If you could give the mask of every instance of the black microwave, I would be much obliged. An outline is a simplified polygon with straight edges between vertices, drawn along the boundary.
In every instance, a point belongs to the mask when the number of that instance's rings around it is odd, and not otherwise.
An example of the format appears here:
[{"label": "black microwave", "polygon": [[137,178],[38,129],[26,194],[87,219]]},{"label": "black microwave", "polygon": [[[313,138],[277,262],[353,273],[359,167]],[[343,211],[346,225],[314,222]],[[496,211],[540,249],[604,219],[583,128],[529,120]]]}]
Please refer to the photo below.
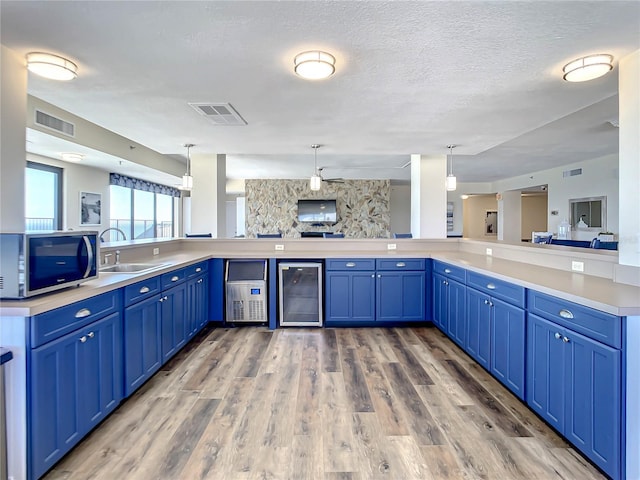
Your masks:
[{"label": "black microwave", "polygon": [[99,252],[98,232],[90,231],[46,232],[4,233],[0,234],[0,298],[13,299],[26,298],[34,295],[51,292],[59,289],[77,285],[98,276]]}]

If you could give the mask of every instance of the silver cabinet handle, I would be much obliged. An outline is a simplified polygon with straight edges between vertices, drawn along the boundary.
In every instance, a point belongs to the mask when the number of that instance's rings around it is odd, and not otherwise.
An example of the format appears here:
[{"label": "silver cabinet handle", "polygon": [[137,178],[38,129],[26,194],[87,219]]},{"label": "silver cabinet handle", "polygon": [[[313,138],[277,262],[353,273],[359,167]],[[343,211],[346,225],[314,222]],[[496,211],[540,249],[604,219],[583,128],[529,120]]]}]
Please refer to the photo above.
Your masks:
[{"label": "silver cabinet handle", "polygon": [[352,262],[347,262],[345,266],[349,268],[352,268],[356,266],[356,263]]},{"label": "silver cabinet handle", "polygon": [[379,274],[378,273],[377,278],[381,278],[381,274]]},{"label": "silver cabinet handle", "polygon": [[447,268],[445,268],[444,271],[444,273],[448,273],[447,274],[451,273],[451,270]]},{"label": "silver cabinet handle", "polygon": [[445,285],[449,285],[448,281],[444,280],[443,283]]},{"label": "silver cabinet handle", "polygon": [[562,339],[564,343],[569,343],[570,341],[571,340],[567,337],[565,335]]},{"label": "silver cabinet handle", "polygon": [[484,303],[485,305],[489,305],[489,300],[486,300],[485,298]]},{"label": "silver cabinet handle", "polygon": [[561,334],[556,332],[554,335],[555,339],[561,339],[562,337],[562,335]]},{"label": "silver cabinet handle", "polygon": [[94,338],[95,334],[93,331],[91,332],[89,332],[87,336],[90,338]]},{"label": "silver cabinet handle", "polygon": [[570,311],[566,309],[563,309],[559,311],[559,316],[566,319],[573,319],[574,317],[573,313]]},{"label": "silver cabinet handle", "polygon": [[87,341],[87,337],[86,336],[82,336],[79,340],[81,343],[85,343]]},{"label": "silver cabinet handle", "polygon": [[139,293],[148,293],[150,291],[149,287],[145,286],[144,286],[140,288]]},{"label": "silver cabinet handle", "polygon": [[165,299],[163,300],[168,300],[168,296],[165,295],[163,298]]},{"label": "silver cabinet handle", "polygon": [[202,269],[203,268],[199,267],[195,269],[196,273],[198,273],[202,271]]},{"label": "silver cabinet handle", "polygon": [[491,283],[488,283],[486,287],[491,290],[495,290],[496,288],[495,284]]},{"label": "silver cabinet handle", "polygon": [[371,278],[375,278],[375,275],[373,274],[372,273]]},{"label": "silver cabinet handle", "polygon": [[171,282],[175,282],[179,280],[179,276],[175,275],[177,276],[173,276],[171,279]]},{"label": "silver cabinet handle", "polygon": [[84,318],[90,315],[91,315],[91,311],[88,309],[84,308],[80,310],[75,314],[75,318]]},{"label": "silver cabinet handle", "polygon": [[198,284],[199,282],[199,284],[203,282],[203,279],[199,279],[197,282]]},{"label": "silver cabinet handle", "polygon": [[396,262],[396,267],[404,267],[406,266],[405,262],[398,262],[397,264]]}]

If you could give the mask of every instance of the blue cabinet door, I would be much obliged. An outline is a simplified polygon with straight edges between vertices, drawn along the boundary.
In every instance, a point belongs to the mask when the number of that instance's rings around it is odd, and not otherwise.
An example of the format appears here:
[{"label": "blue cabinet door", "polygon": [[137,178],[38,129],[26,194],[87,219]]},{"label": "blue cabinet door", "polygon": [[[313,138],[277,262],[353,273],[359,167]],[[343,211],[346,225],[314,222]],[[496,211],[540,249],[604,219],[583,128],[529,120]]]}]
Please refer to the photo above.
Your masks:
[{"label": "blue cabinet door", "polygon": [[202,275],[188,282],[187,299],[188,323],[188,334],[189,338],[205,326],[208,321],[209,305],[209,288],[207,275]]},{"label": "blue cabinet door", "polygon": [[491,373],[523,401],[525,393],[525,368],[526,346],[525,313],[522,309],[497,299],[491,298],[492,308],[491,343]]},{"label": "blue cabinet door", "polygon": [[80,341],[81,335],[74,332],[31,351],[31,398],[29,424],[31,451],[30,478],[38,478],[52,466],[81,439],[83,433],[79,414],[81,397],[79,393],[78,373]]},{"label": "blue cabinet door", "polygon": [[425,321],[425,273],[421,271],[395,272],[379,272],[377,276],[376,317],[378,321]]},{"label": "blue cabinet door", "polygon": [[567,388],[565,361],[565,348],[562,339],[564,335],[564,330],[553,323],[530,313],[527,318],[527,376],[526,399],[529,406],[560,432],[564,432],[565,418],[565,395]]},{"label": "blue cabinet door", "polygon": [[355,322],[375,322],[375,276],[373,271],[326,271],[326,297],[325,301],[326,311],[326,321]]},{"label": "blue cabinet door", "polygon": [[570,330],[565,330],[562,343],[565,349],[566,363],[566,392],[567,400],[565,414],[565,436],[595,463],[613,478],[620,478],[621,412],[621,352]]},{"label": "blue cabinet door", "polygon": [[130,395],[161,367],[162,361],[161,296],[156,295],[125,309],[124,322],[124,344],[125,380],[124,393],[126,397]]},{"label": "blue cabinet door", "polygon": [[465,341],[466,321],[466,286],[454,280],[447,280],[447,335],[459,345],[464,348]]},{"label": "blue cabinet door", "polygon": [[79,414],[84,432],[90,431],[112,411],[117,407],[123,396],[122,367],[122,318],[119,312],[111,315],[91,325],[82,332],[87,341],[81,343],[79,351],[79,361],[78,376],[81,399],[79,403]]},{"label": "blue cabinet door", "polygon": [[187,319],[186,298],[187,286],[183,283],[167,290],[163,292],[160,300],[162,313],[162,349],[163,363],[173,356],[186,343],[187,335]]},{"label": "blue cabinet door", "polygon": [[122,397],[121,330],[121,318],[119,313],[113,313],[105,318],[31,351],[30,400],[29,413],[30,477],[38,478],[50,468],[90,430],[118,405]]},{"label": "blue cabinet door", "polygon": [[447,298],[448,296],[447,281],[444,276],[434,273],[432,277],[432,297],[433,312],[432,314],[435,325],[444,333],[448,333],[448,306]]},{"label": "blue cabinet door", "polygon": [[466,288],[466,309],[467,319],[465,345],[465,350],[481,365],[488,370],[490,369],[492,309],[493,304],[489,296],[471,288]]}]

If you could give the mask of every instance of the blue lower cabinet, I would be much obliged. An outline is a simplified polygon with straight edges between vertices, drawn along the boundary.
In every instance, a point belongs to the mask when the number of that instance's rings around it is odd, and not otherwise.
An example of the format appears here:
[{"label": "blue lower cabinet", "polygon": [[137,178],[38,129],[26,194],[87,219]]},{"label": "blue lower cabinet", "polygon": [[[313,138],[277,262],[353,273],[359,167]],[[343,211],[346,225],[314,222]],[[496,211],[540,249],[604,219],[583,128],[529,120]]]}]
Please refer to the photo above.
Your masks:
[{"label": "blue lower cabinet", "polygon": [[448,290],[446,278],[437,274],[433,274],[432,279],[432,316],[434,324],[444,333],[447,333],[448,327],[448,306],[447,297]]},{"label": "blue lower cabinet", "polygon": [[187,284],[187,324],[187,338],[189,339],[194,336],[197,332],[205,326],[209,319],[209,279],[208,275],[202,275],[191,280]]},{"label": "blue lower cabinet", "polygon": [[493,375],[523,401],[525,398],[525,378],[526,370],[525,366],[526,354],[526,323],[524,310],[495,298],[490,298],[492,314],[491,323],[490,370]]},{"label": "blue lower cabinet", "polygon": [[471,288],[466,288],[466,305],[467,323],[465,343],[465,350],[481,365],[488,370],[490,367],[491,345],[491,329],[493,309],[493,304],[490,297]]},{"label": "blue lower cabinet", "polygon": [[613,479],[621,478],[621,352],[615,349],[532,314],[528,315],[527,404],[539,414]]},{"label": "blue lower cabinet", "polygon": [[375,309],[375,271],[326,271],[326,282],[325,317],[327,322],[337,321],[342,322],[372,322],[376,320]]},{"label": "blue lower cabinet", "polygon": [[377,273],[376,313],[378,321],[394,321],[405,322],[425,320],[425,273],[421,271],[402,272],[398,271],[386,271]]},{"label": "blue lower cabinet", "polygon": [[467,317],[466,312],[466,286],[454,280],[447,280],[447,335],[464,349]]},{"label": "blue lower cabinet", "polygon": [[84,436],[119,404],[122,398],[122,357],[121,353],[122,321],[120,313],[115,313],[31,351],[31,360],[29,420],[30,457],[29,478],[39,478],[50,468]]},{"label": "blue lower cabinet", "polygon": [[187,297],[187,286],[185,282],[163,292],[160,300],[162,313],[162,354],[164,363],[186,344],[187,336]]},{"label": "blue lower cabinet", "polygon": [[124,339],[125,383],[124,390],[125,398],[130,395],[159,369],[162,363],[162,310],[161,295],[155,295],[125,309],[124,320]]}]

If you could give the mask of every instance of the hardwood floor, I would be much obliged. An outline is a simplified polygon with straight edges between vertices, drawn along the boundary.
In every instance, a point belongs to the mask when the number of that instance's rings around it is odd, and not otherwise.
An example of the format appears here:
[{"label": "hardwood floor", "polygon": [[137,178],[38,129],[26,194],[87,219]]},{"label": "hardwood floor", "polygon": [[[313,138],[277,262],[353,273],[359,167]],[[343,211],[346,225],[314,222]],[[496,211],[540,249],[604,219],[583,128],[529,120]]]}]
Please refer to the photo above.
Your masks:
[{"label": "hardwood floor", "polygon": [[605,477],[575,451],[460,349],[435,328],[380,329],[281,329],[271,332],[260,326],[228,329],[205,329],[50,472],[45,479],[180,479],[191,480],[298,479],[302,480],[439,479],[600,479]]}]

